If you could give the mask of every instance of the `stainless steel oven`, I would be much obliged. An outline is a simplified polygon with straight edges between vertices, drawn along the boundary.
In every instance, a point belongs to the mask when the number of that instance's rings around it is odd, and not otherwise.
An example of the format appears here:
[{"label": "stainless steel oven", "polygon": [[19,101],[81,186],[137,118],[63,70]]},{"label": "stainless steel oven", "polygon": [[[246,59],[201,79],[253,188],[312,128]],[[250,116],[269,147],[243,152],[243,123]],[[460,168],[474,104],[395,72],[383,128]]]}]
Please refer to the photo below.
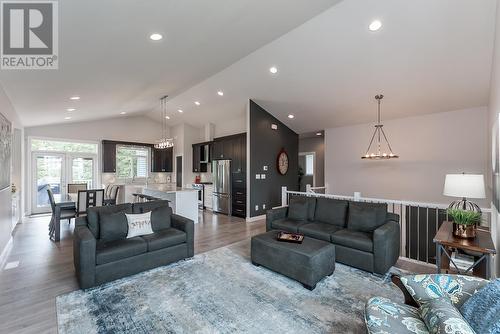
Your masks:
[{"label": "stainless steel oven", "polygon": [[193,189],[199,190],[198,191],[198,204],[200,209],[204,209],[204,185],[202,184],[193,183],[192,185]]}]

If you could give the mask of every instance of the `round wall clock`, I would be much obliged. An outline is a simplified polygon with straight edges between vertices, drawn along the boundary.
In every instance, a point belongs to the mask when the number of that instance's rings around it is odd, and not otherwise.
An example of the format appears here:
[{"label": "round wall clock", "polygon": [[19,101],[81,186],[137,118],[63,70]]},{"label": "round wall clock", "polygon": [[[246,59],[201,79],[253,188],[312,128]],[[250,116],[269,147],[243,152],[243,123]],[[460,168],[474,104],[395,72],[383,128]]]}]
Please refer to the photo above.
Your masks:
[{"label": "round wall clock", "polygon": [[285,150],[283,148],[279,153],[277,159],[277,168],[279,172],[281,175],[285,175],[287,173],[289,166],[289,159],[287,154]]}]

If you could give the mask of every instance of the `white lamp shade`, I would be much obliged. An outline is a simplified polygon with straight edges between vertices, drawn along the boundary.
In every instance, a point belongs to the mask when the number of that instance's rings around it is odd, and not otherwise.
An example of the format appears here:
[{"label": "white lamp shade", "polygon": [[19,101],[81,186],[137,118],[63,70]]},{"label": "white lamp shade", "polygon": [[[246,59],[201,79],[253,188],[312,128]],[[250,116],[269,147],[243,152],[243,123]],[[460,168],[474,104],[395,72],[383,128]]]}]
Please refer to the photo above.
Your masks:
[{"label": "white lamp shade", "polygon": [[485,194],[484,177],[482,174],[447,174],[445,180],[443,195],[452,197],[473,198],[486,198]]}]

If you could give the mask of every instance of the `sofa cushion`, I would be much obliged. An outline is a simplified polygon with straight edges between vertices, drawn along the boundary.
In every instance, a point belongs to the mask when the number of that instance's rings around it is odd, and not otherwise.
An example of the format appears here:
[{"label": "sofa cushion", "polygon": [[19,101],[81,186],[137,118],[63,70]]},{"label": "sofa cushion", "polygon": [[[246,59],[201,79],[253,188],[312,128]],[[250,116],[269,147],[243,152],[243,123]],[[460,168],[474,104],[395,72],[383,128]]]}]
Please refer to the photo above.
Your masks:
[{"label": "sofa cushion", "polygon": [[331,239],[333,243],[347,247],[356,249],[367,252],[373,252],[373,245],[372,234],[363,232],[354,231],[347,229],[343,229],[339,231],[332,234]]},{"label": "sofa cushion", "polygon": [[143,213],[148,212],[160,207],[169,206],[169,201],[165,200],[159,200],[155,201],[152,201],[140,203],[135,203],[133,204],[132,213]]},{"label": "sofa cushion", "polygon": [[346,219],[348,203],[347,201],[341,200],[322,198],[318,198],[316,202],[315,218],[313,219],[316,221],[330,224],[341,227],[346,227]]},{"label": "sofa cushion", "polygon": [[304,221],[307,220],[308,216],[308,204],[306,200],[298,197],[294,197],[290,199],[290,201],[288,211],[288,218],[292,220],[300,221]]},{"label": "sofa cushion", "polygon": [[283,220],[277,220],[272,222],[272,228],[276,230],[281,230],[289,232],[296,233],[298,232],[298,227],[307,223],[306,221],[298,221],[286,219],[281,219]]},{"label": "sofa cushion", "polygon": [[369,334],[382,333],[413,334],[417,333],[422,334],[428,333],[427,327],[421,318],[418,312],[418,309],[411,306],[396,303],[386,298],[380,297],[374,297],[369,299],[365,307],[365,322],[367,330]]},{"label": "sofa cushion", "polygon": [[187,236],[185,232],[172,228],[168,228],[151,234],[142,236],[142,238],[146,241],[149,252],[154,251],[160,249],[166,248],[180,244],[185,243],[187,239]]},{"label": "sofa cushion", "polygon": [[299,225],[298,232],[310,237],[330,242],[331,240],[331,234],[341,229],[341,227],[329,224],[323,223],[308,223],[300,226]]},{"label": "sofa cushion", "polygon": [[382,225],[386,222],[387,214],[387,203],[377,203],[355,202],[350,201],[349,206],[349,215],[348,219],[347,228],[351,230],[365,232],[373,232],[377,228]]},{"label": "sofa cushion", "polygon": [[448,298],[444,297],[430,300],[423,302],[419,309],[420,316],[425,323],[428,329],[430,334],[447,333],[475,334],[474,330],[469,325]]},{"label": "sofa cushion", "polygon": [[147,252],[147,244],[145,240],[140,237],[135,237],[133,238],[105,242],[101,240],[97,242],[96,249],[96,264],[98,265],[108,263],[127,258]]},{"label": "sofa cushion", "polygon": [[90,230],[95,237],[95,238],[99,238],[100,234],[99,228],[100,214],[107,214],[121,212],[128,213],[132,213],[132,204],[128,203],[123,204],[109,206],[93,207],[88,208],[86,212],[87,216],[87,223]]},{"label": "sofa cushion", "polygon": [[128,225],[126,215],[122,211],[117,213],[104,213],[100,215],[100,220],[99,224],[100,228],[100,240],[107,242],[112,241],[123,239],[127,238],[128,229]]},{"label": "sofa cushion", "polygon": [[171,222],[172,208],[168,206],[160,206],[162,207],[158,207],[151,211],[151,222],[153,231],[160,231],[165,229],[169,229],[171,226]]},{"label": "sofa cushion", "polygon": [[294,200],[296,198],[301,200],[307,202],[307,219],[310,221],[314,221],[315,216],[316,202],[316,197],[297,196],[293,196],[293,194],[290,198],[290,201]]},{"label": "sofa cushion", "polygon": [[489,283],[471,296],[459,309],[464,318],[476,333],[500,333],[500,279],[497,278]]}]

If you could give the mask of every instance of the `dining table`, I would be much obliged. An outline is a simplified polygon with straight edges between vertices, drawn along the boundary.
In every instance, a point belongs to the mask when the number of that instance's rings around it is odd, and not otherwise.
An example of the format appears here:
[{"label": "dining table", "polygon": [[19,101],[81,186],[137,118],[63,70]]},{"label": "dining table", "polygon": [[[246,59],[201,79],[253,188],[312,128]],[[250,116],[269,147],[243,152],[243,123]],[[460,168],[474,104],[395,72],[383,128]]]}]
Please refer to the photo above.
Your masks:
[{"label": "dining table", "polygon": [[53,240],[56,242],[60,241],[60,233],[61,235],[60,223],[61,219],[67,219],[76,218],[77,216],[76,204],[78,195],[77,193],[68,193],[59,199],[55,201],[55,210],[54,215],[52,219],[54,219],[54,227]]}]

